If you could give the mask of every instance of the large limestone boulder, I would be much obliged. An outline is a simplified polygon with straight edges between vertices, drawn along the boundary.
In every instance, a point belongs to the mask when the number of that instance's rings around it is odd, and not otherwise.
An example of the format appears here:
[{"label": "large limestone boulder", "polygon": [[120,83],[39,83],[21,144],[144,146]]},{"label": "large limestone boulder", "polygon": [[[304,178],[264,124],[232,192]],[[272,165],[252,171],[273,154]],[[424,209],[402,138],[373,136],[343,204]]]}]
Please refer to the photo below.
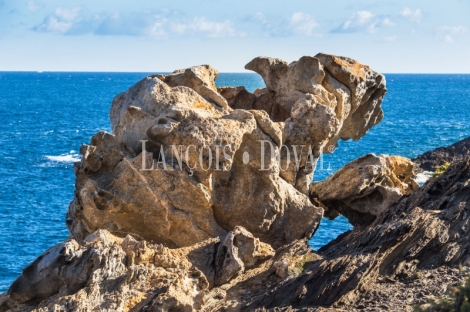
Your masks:
[{"label": "large limestone boulder", "polygon": [[420,186],[415,182],[414,163],[405,157],[395,156],[367,154],[347,164],[330,177],[323,181],[310,184],[310,196],[315,200],[320,202],[325,209],[325,216],[332,219],[341,214],[347,217],[354,226],[362,227],[369,224],[388,207],[403,196],[409,194]]},{"label": "large limestone boulder", "polygon": [[208,101],[213,103],[223,108],[227,108],[228,104],[226,99],[218,93],[215,84],[215,80],[218,76],[218,71],[209,65],[202,65],[200,66],[196,66],[186,69],[176,71],[169,75],[158,75],[156,76],[166,83],[171,87],[184,86],[191,88]]},{"label": "large limestone boulder", "polygon": [[[112,104],[110,116],[113,133],[97,133],[89,143],[81,148],[82,160],[75,165],[76,183],[75,197],[69,208],[67,223],[73,238],[79,241],[100,228],[122,237],[129,235],[171,247],[188,246],[209,238],[224,236],[238,226],[242,226],[262,241],[276,247],[314,234],[324,210],[309,200],[308,189],[317,159],[328,144],[334,144],[340,135],[343,124],[354,111],[351,107],[374,106],[364,109],[368,130],[375,122],[370,123],[370,110],[379,111],[385,88],[383,76],[358,63],[341,65],[339,74],[357,77],[357,71],[365,73],[354,81],[371,76],[382,83],[373,85],[366,81],[361,87],[365,91],[354,96],[361,104],[353,105],[348,81],[342,82],[326,71],[320,58],[304,57],[290,65],[278,59],[258,58],[246,65],[262,75],[268,87],[251,94],[243,88],[215,88],[215,82],[218,72],[208,65],[196,66],[166,75],[149,76],[116,97]],[[368,91],[369,86],[379,91]]]},{"label": "large limestone boulder", "polygon": [[275,100],[290,112],[296,102],[303,99],[307,94],[314,98],[314,102],[331,108],[340,125],[333,130],[334,139],[329,143],[334,145],[338,138],[356,140],[363,136],[371,127],[379,123],[384,116],[380,106],[387,91],[385,84],[385,77],[381,74],[374,71],[369,67],[349,58],[319,53],[315,57],[305,56],[296,61],[289,64],[280,59],[265,57],[257,57],[244,67],[259,73],[263,78],[266,84],[267,90],[275,93]]}]

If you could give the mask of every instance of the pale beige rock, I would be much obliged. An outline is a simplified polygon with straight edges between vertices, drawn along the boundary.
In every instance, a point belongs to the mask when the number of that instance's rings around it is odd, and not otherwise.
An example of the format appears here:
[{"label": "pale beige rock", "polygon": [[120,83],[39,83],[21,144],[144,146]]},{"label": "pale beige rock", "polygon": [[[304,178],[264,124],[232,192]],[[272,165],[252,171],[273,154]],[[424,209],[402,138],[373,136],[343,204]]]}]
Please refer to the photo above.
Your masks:
[{"label": "pale beige rock", "polygon": [[[74,200],[69,207],[68,224],[73,237],[80,240],[94,231],[101,228],[121,236],[128,234],[172,247],[188,246],[208,238],[222,236],[238,225],[243,226],[262,241],[278,246],[299,238],[311,236],[322,217],[322,210],[311,203],[305,191],[302,195],[280,176],[279,165],[271,159],[279,154],[279,147],[283,141],[284,123],[273,122],[263,110],[225,110],[213,105],[189,87],[176,86],[171,88],[162,79],[174,85],[183,83],[179,80],[186,71],[178,71],[172,76],[148,77],[115,98],[110,114],[114,135],[102,133],[93,138],[91,144],[82,148],[82,161],[76,165],[77,187]],[[180,146],[185,147],[192,146],[187,154],[172,148]],[[269,150],[263,156],[260,141],[265,141]],[[142,139],[146,142],[146,154],[142,152]],[[168,168],[157,163],[164,158]],[[249,160],[246,165],[243,158],[248,151]],[[222,152],[226,153],[228,157],[214,157]],[[261,171],[264,163],[271,168]],[[141,171],[143,167],[157,169]],[[216,75],[206,75],[213,80]],[[221,151],[222,146],[229,147]]]},{"label": "pale beige rock", "polygon": [[405,157],[368,154],[349,163],[327,179],[310,185],[310,196],[323,204],[326,209],[325,215],[330,218],[334,218],[340,214],[345,215],[353,225],[361,227],[369,224],[389,206],[403,196],[409,194],[420,186],[414,180],[415,175],[413,162]]},{"label": "pale beige rock", "polygon": [[[198,310],[202,303],[203,295],[209,287],[209,283],[202,271],[189,261],[191,253],[204,246],[196,245],[192,247],[172,250],[160,245],[149,244],[144,241],[137,241],[129,235],[124,239],[113,236],[105,230],[99,230],[85,239],[82,246],[73,240],[58,244],[50,249],[24,270],[21,276],[13,283],[8,292],[10,299],[14,301],[15,305],[24,304],[34,307],[32,311],[92,311],[96,310],[119,311],[126,311],[144,309],[148,311],[168,311],[174,309],[189,311]],[[22,310],[20,305],[17,310]]]},{"label": "pale beige rock", "polygon": [[373,126],[379,123],[383,117],[383,112],[380,107],[384,96],[387,92],[385,78],[383,75],[374,71],[368,66],[360,63],[350,58],[337,56],[321,53],[314,56],[318,58],[324,67],[325,71],[332,75],[335,79],[348,87],[351,93],[351,104],[350,113],[344,122],[343,130],[340,136],[343,140],[351,138],[357,140],[361,137]]},{"label": "pale beige rock", "polygon": [[[136,156],[116,147],[117,142],[111,134],[99,133],[93,137],[91,146],[84,147],[85,152],[81,162],[76,164],[75,171],[77,177],[75,199],[70,205],[68,213],[70,233],[79,241],[86,236],[100,228],[121,236],[130,235],[172,247],[192,245],[208,238],[227,234],[226,230],[222,229],[214,219],[211,206],[211,191],[185,170],[162,170],[142,171],[142,153]],[[152,154],[148,153],[146,161],[149,169],[151,165]],[[90,168],[90,163],[97,167],[93,172]],[[103,142],[102,137],[108,137],[107,142]]]},{"label": "pale beige rock", "polygon": [[[198,294],[204,289],[199,278],[191,279],[182,286],[178,283],[194,266],[205,278],[207,285],[228,283],[273,254],[273,249],[303,238],[309,238],[315,231],[323,215],[323,209],[310,201],[308,189],[316,162],[325,147],[343,137],[342,128],[347,120],[352,120],[348,127],[354,130],[357,122],[358,133],[364,130],[361,117],[366,119],[367,127],[373,126],[368,115],[371,110],[380,110],[381,94],[385,89],[384,84],[369,86],[380,91],[369,93],[368,84],[346,83],[335,73],[327,72],[319,58],[306,56],[288,65],[279,59],[258,58],[246,65],[262,75],[267,87],[252,94],[242,87],[215,88],[215,80],[219,72],[207,65],[196,66],[166,75],[156,75],[145,78],[114,99],[110,113],[113,134],[100,132],[81,148],[82,160],[75,164],[76,184],[75,196],[66,215],[72,239],[64,245],[58,245],[31,267],[31,287],[20,277],[10,294],[11,300],[22,301],[40,300],[33,296],[45,298],[63,288],[70,293],[68,285],[76,285],[62,259],[96,259],[86,252],[103,254],[113,269],[105,274],[106,264],[96,264],[78,269],[76,278],[83,283],[92,270],[97,286],[109,275],[113,280],[130,273],[128,267],[152,263],[155,267],[155,278],[165,277],[169,282],[163,295],[147,303],[147,309],[198,308]],[[127,303],[110,299],[99,288],[87,289],[90,299],[85,299],[83,289],[73,294],[88,310],[94,302],[104,302],[108,309],[125,309],[149,296],[143,292],[135,293]],[[214,243],[220,237],[226,237],[219,248],[216,258]],[[175,275],[173,270],[184,263],[185,274]],[[361,70],[371,77],[379,75],[354,63]],[[351,101],[369,97],[356,108]],[[353,76],[347,66],[336,71]],[[391,162],[399,170],[406,172],[407,168]],[[157,260],[156,253],[162,250],[165,254]],[[164,248],[185,247],[192,250],[181,248],[170,251]],[[215,257],[218,266],[210,264]],[[357,119],[350,119],[353,111]]]},{"label": "pale beige rock", "polygon": [[212,102],[223,108],[228,108],[227,100],[219,94],[215,85],[215,80],[219,74],[217,70],[208,65],[199,65],[201,66],[196,66],[186,69],[177,70],[169,75],[159,75],[157,76],[171,87],[184,86],[191,88],[199,94],[205,99],[210,102]]},{"label": "pale beige rock", "polygon": [[[272,95],[270,101],[274,101],[290,113],[290,118],[285,119],[283,143],[287,146],[286,150],[281,151],[282,167],[288,169],[280,171],[282,177],[304,194],[308,194],[308,185],[312,178],[315,162],[321,153],[332,153],[339,139],[352,139],[357,140],[382,119],[383,114],[380,106],[386,92],[385,83],[385,78],[368,67],[350,59],[323,54],[319,54],[315,57],[305,56],[296,61],[289,64],[279,59],[264,57],[255,58],[244,67],[256,72],[262,76],[266,86],[266,91],[258,90],[256,96],[260,98],[269,94]],[[289,153],[291,157],[296,154],[300,160],[300,167],[288,161]],[[294,152],[294,145],[299,147],[304,144],[307,148],[302,152]],[[307,164],[309,155],[311,159]]]},{"label": "pale beige rock", "polygon": [[215,284],[220,285],[227,282],[236,275],[242,273],[246,270],[255,267],[259,262],[272,257],[275,253],[271,246],[261,242],[245,229],[240,226],[236,226],[233,231],[229,232],[223,241],[219,245],[215,260],[216,269]]}]

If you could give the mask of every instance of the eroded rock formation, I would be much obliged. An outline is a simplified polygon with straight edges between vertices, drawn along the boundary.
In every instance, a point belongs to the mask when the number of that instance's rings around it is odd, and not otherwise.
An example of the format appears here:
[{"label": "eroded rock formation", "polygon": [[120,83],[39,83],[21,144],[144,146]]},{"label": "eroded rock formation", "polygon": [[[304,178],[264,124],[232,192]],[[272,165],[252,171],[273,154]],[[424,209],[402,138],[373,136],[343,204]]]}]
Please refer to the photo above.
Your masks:
[{"label": "eroded rock formation", "polygon": [[252,94],[241,87],[216,89],[214,81],[219,73],[207,64],[177,71],[169,75],[158,75],[147,77],[114,99],[110,113],[113,134],[99,133],[93,137],[91,143],[82,147],[82,161],[76,164],[75,172],[77,177],[75,197],[69,208],[68,223],[73,238],[81,240],[98,229],[105,229],[118,236],[129,235],[171,247],[188,246],[209,238],[224,236],[237,226],[242,226],[262,241],[276,247],[313,234],[324,211],[309,200],[308,189],[316,161],[325,146],[336,143],[337,138],[357,139],[382,118],[380,104],[386,91],[384,77],[351,59],[330,57],[322,54],[317,57],[304,57],[289,65],[281,60],[261,57],[253,60],[246,66],[262,75],[267,87]]},{"label": "eroded rock formation", "polygon": [[413,162],[405,157],[368,154],[348,163],[334,174],[324,181],[310,184],[310,196],[321,203],[325,210],[325,216],[331,219],[335,218],[340,214],[346,216],[352,225],[362,227],[368,225],[389,206],[405,195],[409,194],[420,186],[413,179],[415,175]]},{"label": "eroded rock formation", "polygon": [[[348,165],[328,180],[310,186],[316,160],[326,148],[341,139],[358,139],[382,119],[381,102],[386,91],[384,76],[349,58],[320,54],[314,57],[304,57],[290,64],[278,59],[258,57],[245,66],[262,75],[267,87],[251,93],[242,87],[215,87],[216,70],[206,64],[168,74],[149,76],[115,98],[110,113],[113,134],[100,132],[81,148],[82,160],[75,164],[76,192],[67,214],[70,239],[48,250],[29,266],[0,299],[0,311],[96,310],[123,311],[186,311],[253,310],[268,307],[347,307],[350,311],[364,302],[366,295],[383,280],[410,282],[415,271],[463,263],[467,247],[467,204],[470,163],[459,164],[440,178],[429,181],[424,188],[414,191],[413,166],[409,160],[397,157],[367,155]],[[323,207],[327,208],[327,216],[343,213],[357,226],[315,254],[306,243],[317,228],[323,213]],[[369,218],[353,217],[362,214]]]},{"label": "eroded rock formation", "polygon": [[40,304],[36,308],[40,310],[92,311],[97,309],[111,311],[128,311],[132,309],[141,309],[149,311],[163,311],[173,308],[183,310],[200,309],[204,293],[209,287],[209,283],[205,275],[194,265],[199,259],[191,259],[191,254],[206,248],[209,242],[182,249],[169,249],[160,245],[151,245],[144,241],[137,241],[130,236],[123,239],[117,237],[104,230],[100,230],[87,237],[81,244],[73,239],[55,246],[48,250],[32,264],[24,270],[23,275],[13,283],[8,292],[11,302],[20,302],[25,304],[16,308],[20,311],[28,306]]}]

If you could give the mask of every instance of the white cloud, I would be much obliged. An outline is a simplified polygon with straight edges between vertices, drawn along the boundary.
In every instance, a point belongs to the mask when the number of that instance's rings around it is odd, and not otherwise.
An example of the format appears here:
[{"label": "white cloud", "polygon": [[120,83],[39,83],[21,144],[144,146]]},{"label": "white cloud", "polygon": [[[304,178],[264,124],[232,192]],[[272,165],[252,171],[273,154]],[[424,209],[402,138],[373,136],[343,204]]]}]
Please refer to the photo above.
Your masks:
[{"label": "white cloud", "polygon": [[293,32],[300,35],[311,36],[313,33],[313,31],[316,27],[320,26],[319,25],[311,15],[301,12],[295,12],[297,13],[293,13],[289,19],[289,24]]},{"label": "white cloud", "polygon": [[374,14],[369,11],[359,11],[354,13],[351,17],[336,29],[332,32],[345,33],[358,32],[365,31],[369,33],[373,33],[377,32],[377,28],[378,20]]},{"label": "white cloud", "polygon": [[383,19],[382,23],[384,26],[388,26],[392,27],[396,25],[395,23],[390,20],[390,18],[387,18]]},{"label": "white cloud", "polygon": [[261,12],[258,12],[254,14],[251,19],[255,21],[262,22],[260,23],[264,24],[268,23],[268,19],[266,15],[265,14]]},{"label": "white cloud", "polygon": [[314,35],[314,29],[320,26],[312,15],[302,12],[296,12],[285,18],[276,17],[272,16],[268,16],[261,12],[258,12],[246,20],[257,24],[261,25],[262,30],[267,36],[274,37],[282,37],[295,35],[304,36],[310,36]]},{"label": "white cloud", "polygon": [[470,30],[466,27],[461,25],[459,26],[442,26],[438,28],[437,35],[443,37],[445,42],[450,43],[454,43],[456,38],[461,36],[467,33]]},{"label": "white cloud", "polygon": [[231,21],[227,20],[222,22],[208,20],[204,17],[197,17],[192,19],[182,18],[173,10],[132,12],[127,14],[102,12],[98,14],[93,14],[84,7],[77,7],[71,9],[59,8],[44,18],[43,22],[33,27],[33,30],[41,32],[49,32],[67,35],[78,35],[88,33],[98,35],[131,36],[136,36],[160,38],[166,38],[172,36],[194,35],[213,38],[243,36],[243,33],[236,31]]},{"label": "white cloud", "polygon": [[60,7],[55,9],[54,13],[50,14],[44,19],[42,23],[32,28],[40,32],[48,32],[66,34],[71,34],[72,29],[85,19],[88,14],[87,10],[82,8],[77,7],[70,9]]},{"label": "white cloud", "polygon": [[450,35],[446,35],[445,37],[445,41],[449,43],[453,43],[454,41],[454,40]]},{"label": "white cloud", "polygon": [[407,7],[405,7],[400,13],[401,16],[408,19],[409,20],[415,22],[420,23],[422,17],[422,13],[420,9],[413,10]]},{"label": "white cloud", "polygon": [[33,13],[35,13],[40,10],[44,8],[45,6],[45,4],[43,2],[39,1],[29,1],[27,4],[28,10]]},{"label": "white cloud", "polygon": [[236,31],[233,26],[232,22],[227,20],[223,22],[219,22],[209,21],[203,17],[201,18],[194,18],[193,20],[185,21],[174,22],[169,24],[170,28],[172,32],[179,35],[188,34],[204,34],[208,36],[213,38],[222,37],[228,37],[243,36],[243,34]]}]

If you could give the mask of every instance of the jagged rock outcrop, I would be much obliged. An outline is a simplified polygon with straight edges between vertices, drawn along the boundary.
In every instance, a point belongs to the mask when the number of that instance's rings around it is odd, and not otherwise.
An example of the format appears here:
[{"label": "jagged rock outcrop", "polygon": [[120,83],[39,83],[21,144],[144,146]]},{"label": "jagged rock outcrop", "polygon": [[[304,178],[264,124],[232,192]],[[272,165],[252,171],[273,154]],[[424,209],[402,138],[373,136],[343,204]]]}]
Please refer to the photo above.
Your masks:
[{"label": "jagged rock outcrop", "polygon": [[[10,288],[9,294],[0,296],[0,311],[45,311],[55,309],[70,311],[80,308],[87,310],[94,308],[125,311],[129,308],[144,311],[158,311],[175,307],[208,311],[232,310],[241,311],[261,311],[278,307],[291,310],[330,311],[341,309],[349,311],[378,310],[404,311],[413,305],[444,294],[447,286],[463,280],[462,266],[467,264],[470,245],[470,159],[451,166],[441,177],[431,179],[421,188],[402,198],[378,216],[372,224],[362,229],[356,229],[342,235],[315,254],[307,247],[305,239],[277,248],[275,255],[238,274],[222,285],[214,287],[215,263],[218,240],[213,239],[194,246],[172,249],[135,240],[129,236],[124,239],[113,236],[103,230],[93,234],[80,245],[73,240],[54,246],[23,272],[23,276]],[[67,283],[49,284],[57,274],[68,279]],[[58,292],[38,304],[39,299],[51,293],[51,287]],[[24,304],[21,300],[39,295],[37,299]],[[28,283],[24,281],[37,281],[42,284]],[[38,291],[39,285],[44,292]]]},{"label": "jagged rock outcrop", "polygon": [[321,258],[307,264],[304,273],[293,279],[288,279],[276,286],[269,294],[256,299],[246,307],[246,311],[258,308],[269,308],[290,306],[294,308],[309,307],[321,307],[340,308],[352,311],[359,309],[404,311],[406,307],[418,303],[425,303],[428,297],[443,296],[446,286],[462,280],[464,275],[458,271],[461,265],[468,265],[470,244],[470,159],[453,164],[441,177],[431,179],[421,188],[402,198],[382,212],[370,226],[345,233],[319,251]]},{"label": "jagged rock outcrop", "polygon": [[413,161],[419,168],[425,171],[429,171],[434,172],[437,167],[442,165],[446,162],[451,163],[455,161],[459,161],[464,159],[470,156],[470,137],[455,143],[449,146],[436,148],[436,149],[427,152],[414,158]]},{"label": "jagged rock outcrop", "polygon": [[[362,108],[368,129],[381,119],[370,112],[381,112],[380,104],[386,91],[383,76],[354,61],[338,63],[331,75],[326,72],[320,58],[304,57],[289,65],[277,59],[257,58],[246,65],[262,75],[267,87],[252,94],[241,88],[216,88],[214,81],[219,72],[207,65],[196,66],[167,75],[158,75],[147,77],[114,99],[110,113],[113,134],[99,133],[93,137],[90,144],[82,147],[82,161],[75,166],[76,182],[75,200],[69,205],[68,226],[73,237],[79,241],[98,229],[105,229],[116,235],[122,236],[129,235],[171,247],[188,246],[209,238],[224,236],[236,226],[242,226],[262,241],[277,247],[303,237],[310,237],[318,226],[323,211],[309,200],[308,189],[316,161],[327,144],[334,144],[342,134],[343,124]],[[366,133],[357,116],[351,127],[358,127],[355,139]],[[350,95],[350,88],[354,88],[354,99]],[[349,77],[352,86],[343,77]]]},{"label": "jagged rock outcrop", "polygon": [[219,94],[215,85],[215,80],[219,74],[218,71],[213,68],[209,65],[203,65],[199,66],[196,66],[186,69],[176,71],[169,75],[157,75],[158,78],[166,83],[169,87],[185,86],[190,88],[197,92],[201,96],[208,101],[213,103],[223,108],[227,108],[228,106],[227,100]]},{"label": "jagged rock outcrop", "polygon": [[367,66],[349,58],[319,53],[315,57],[305,56],[296,61],[289,64],[279,59],[266,57],[257,57],[244,67],[258,73],[262,76],[266,84],[267,90],[274,92],[276,101],[290,112],[298,100],[309,94],[315,98],[315,102],[329,107],[334,113],[341,126],[337,128],[330,144],[335,144],[338,138],[356,140],[363,136],[370,128],[380,122],[384,116],[380,106],[386,92],[384,76],[372,70]]},{"label": "jagged rock outcrop", "polygon": [[413,162],[407,158],[395,156],[367,154],[347,164],[324,181],[312,183],[310,187],[310,196],[321,203],[325,210],[325,216],[331,219],[335,218],[340,214],[345,215],[354,226],[363,227],[372,223],[376,217],[392,204],[404,195],[408,195],[420,186],[413,179],[415,175]]},{"label": "jagged rock outcrop", "polygon": [[135,240],[130,234],[123,239],[115,236],[104,230],[99,230],[89,236],[80,244],[74,239],[56,245],[48,250],[24,270],[22,274],[11,286],[8,292],[0,301],[0,310],[22,311],[34,308],[38,310],[85,311],[103,310],[122,311],[169,311],[176,310],[187,311],[200,310],[208,291],[216,284],[225,284],[232,278],[242,274],[274,256],[274,250],[267,244],[261,242],[242,227],[237,227],[233,232],[229,232],[226,238],[221,242],[217,239],[210,239],[189,247],[170,249],[161,245]]},{"label": "jagged rock outcrop", "polygon": [[261,75],[266,85],[266,91],[272,93],[276,103],[290,112],[290,118],[286,120],[284,128],[285,133],[284,144],[288,147],[281,151],[281,159],[287,159],[287,154],[293,155],[298,154],[300,161],[300,167],[292,162],[282,162],[288,169],[281,171],[281,176],[303,193],[307,193],[307,186],[312,179],[313,171],[312,164],[307,162],[309,155],[309,150],[293,152],[293,146],[299,146],[304,145],[313,147],[314,158],[318,158],[319,154],[323,152],[327,153],[335,149],[326,147],[335,146],[339,138],[356,140],[363,136],[370,128],[380,122],[383,117],[383,113],[380,106],[386,92],[384,76],[357,62],[348,58],[333,56],[320,53],[316,57],[305,56],[290,64],[280,59],[265,57],[256,58],[246,65],[246,69],[253,70]]},{"label": "jagged rock outcrop", "polygon": [[275,122],[282,122],[290,117],[290,111],[277,103],[275,99],[276,93],[263,88],[264,89],[258,89],[253,93],[248,92],[243,86],[238,87],[221,87],[216,90],[228,101],[228,105],[233,109],[258,110],[262,110],[267,112],[270,119]]}]

